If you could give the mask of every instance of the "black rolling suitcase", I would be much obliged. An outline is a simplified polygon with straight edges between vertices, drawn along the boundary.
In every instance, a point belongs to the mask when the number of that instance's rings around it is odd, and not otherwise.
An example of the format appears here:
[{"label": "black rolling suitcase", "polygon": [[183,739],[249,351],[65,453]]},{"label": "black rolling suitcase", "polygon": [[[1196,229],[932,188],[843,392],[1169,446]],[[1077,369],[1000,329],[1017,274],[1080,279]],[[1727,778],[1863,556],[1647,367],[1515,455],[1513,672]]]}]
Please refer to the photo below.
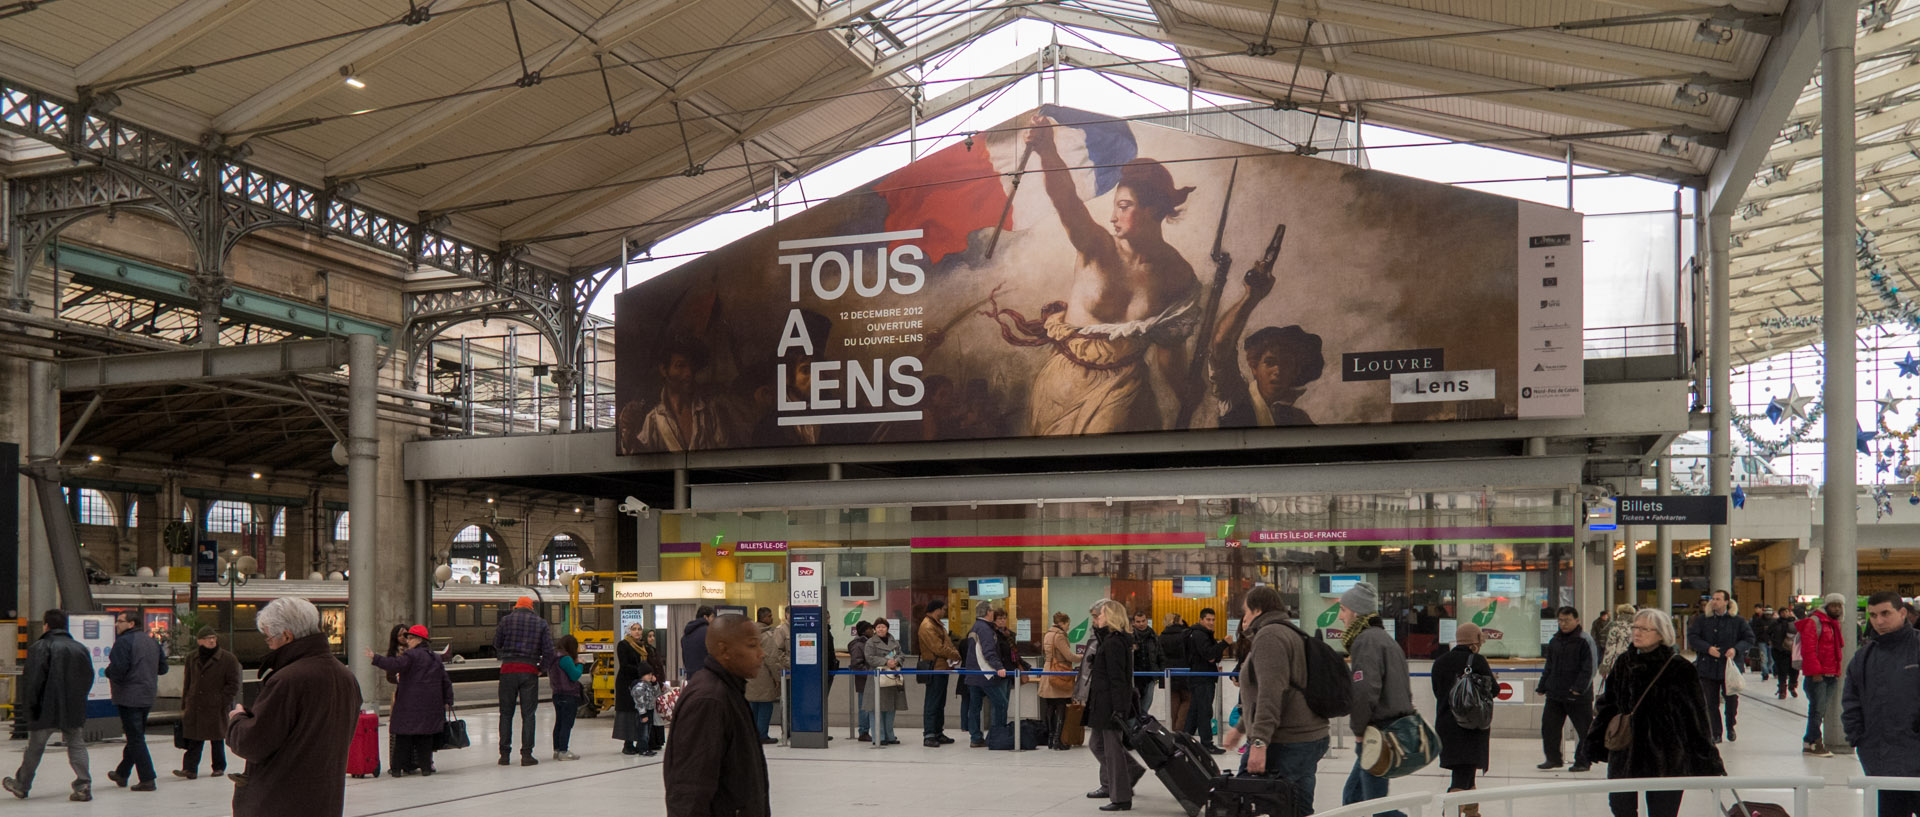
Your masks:
[{"label": "black rolling suitcase", "polygon": [[1207,817],[1303,817],[1310,814],[1310,804],[1302,803],[1293,786],[1286,781],[1275,777],[1241,775],[1218,778],[1206,805]]},{"label": "black rolling suitcase", "polygon": [[1182,733],[1171,732],[1150,716],[1143,715],[1128,724],[1126,735],[1130,747],[1155,774],[1174,796],[1189,817],[1199,817],[1204,810],[1220,772],[1212,757],[1196,737]]}]

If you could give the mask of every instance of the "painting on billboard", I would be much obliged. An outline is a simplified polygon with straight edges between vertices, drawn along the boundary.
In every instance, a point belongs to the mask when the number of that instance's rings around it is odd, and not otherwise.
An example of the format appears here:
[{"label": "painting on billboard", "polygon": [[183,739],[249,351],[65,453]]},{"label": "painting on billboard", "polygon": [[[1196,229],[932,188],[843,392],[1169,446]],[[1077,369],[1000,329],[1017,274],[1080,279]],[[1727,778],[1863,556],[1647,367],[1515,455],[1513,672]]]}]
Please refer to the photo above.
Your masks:
[{"label": "painting on billboard", "polygon": [[621,453],[859,443],[1086,435],[1192,429],[1494,419],[1581,414],[1579,215],[1570,211],[1055,106],[1042,106],[621,293],[616,300],[618,435]]}]

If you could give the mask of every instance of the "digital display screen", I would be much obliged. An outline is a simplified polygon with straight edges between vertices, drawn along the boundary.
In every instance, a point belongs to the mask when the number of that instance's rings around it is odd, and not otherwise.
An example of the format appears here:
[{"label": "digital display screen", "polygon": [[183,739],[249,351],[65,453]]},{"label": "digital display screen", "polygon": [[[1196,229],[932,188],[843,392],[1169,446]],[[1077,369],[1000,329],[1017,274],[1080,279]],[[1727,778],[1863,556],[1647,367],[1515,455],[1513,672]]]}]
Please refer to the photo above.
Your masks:
[{"label": "digital display screen", "polygon": [[1352,574],[1335,574],[1333,575],[1323,575],[1320,579],[1322,595],[1338,596],[1343,594],[1365,579],[1362,575]]},{"label": "digital display screen", "polygon": [[1207,576],[1183,576],[1172,579],[1173,589],[1173,596],[1181,598],[1213,598],[1216,594],[1217,583],[1215,577]]},{"label": "digital display screen", "polygon": [[1524,577],[1519,575],[1488,575],[1486,579],[1486,591],[1490,593],[1503,593],[1518,594],[1524,591]]},{"label": "digital display screen", "polygon": [[1008,594],[1008,586],[1007,579],[1002,578],[987,578],[968,580],[969,597],[987,600],[1005,598]]}]

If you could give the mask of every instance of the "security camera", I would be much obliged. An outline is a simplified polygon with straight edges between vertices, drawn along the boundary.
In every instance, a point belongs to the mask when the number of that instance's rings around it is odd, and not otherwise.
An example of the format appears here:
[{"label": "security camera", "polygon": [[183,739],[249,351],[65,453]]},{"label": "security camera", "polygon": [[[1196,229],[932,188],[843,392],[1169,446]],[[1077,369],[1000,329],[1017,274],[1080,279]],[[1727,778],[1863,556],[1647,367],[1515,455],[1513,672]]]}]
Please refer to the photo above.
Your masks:
[{"label": "security camera", "polygon": [[650,517],[651,507],[634,496],[628,496],[618,507],[618,511],[637,518]]}]

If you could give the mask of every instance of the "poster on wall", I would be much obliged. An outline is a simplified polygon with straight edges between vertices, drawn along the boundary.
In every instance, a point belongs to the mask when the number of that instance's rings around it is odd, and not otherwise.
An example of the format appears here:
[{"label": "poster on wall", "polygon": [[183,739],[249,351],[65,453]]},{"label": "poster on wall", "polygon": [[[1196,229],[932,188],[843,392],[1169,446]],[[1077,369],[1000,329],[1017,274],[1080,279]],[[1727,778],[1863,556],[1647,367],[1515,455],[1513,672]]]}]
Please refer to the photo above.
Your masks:
[{"label": "poster on wall", "polygon": [[1541,619],[1541,610],[1546,601],[1546,591],[1539,573],[1525,572],[1493,573],[1462,573],[1458,577],[1458,599],[1457,614],[1460,620],[1470,621],[1481,628],[1483,636],[1482,654],[1489,658],[1534,658],[1540,656],[1543,639],[1550,638],[1555,621]]},{"label": "poster on wall", "polygon": [[620,453],[881,442],[1088,435],[1148,431],[1570,416],[1582,414],[1580,216],[1572,211],[1049,105],[1017,117],[635,287],[617,296],[617,434]]},{"label": "poster on wall", "polygon": [[1378,576],[1374,573],[1355,573],[1351,574],[1322,574],[1303,581],[1300,597],[1301,627],[1304,632],[1319,637],[1341,654],[1345,653],[1343,637],[1346,628],[1339,620],[1339,597],[1356,583],[1365,582],[1378,586]]}]

